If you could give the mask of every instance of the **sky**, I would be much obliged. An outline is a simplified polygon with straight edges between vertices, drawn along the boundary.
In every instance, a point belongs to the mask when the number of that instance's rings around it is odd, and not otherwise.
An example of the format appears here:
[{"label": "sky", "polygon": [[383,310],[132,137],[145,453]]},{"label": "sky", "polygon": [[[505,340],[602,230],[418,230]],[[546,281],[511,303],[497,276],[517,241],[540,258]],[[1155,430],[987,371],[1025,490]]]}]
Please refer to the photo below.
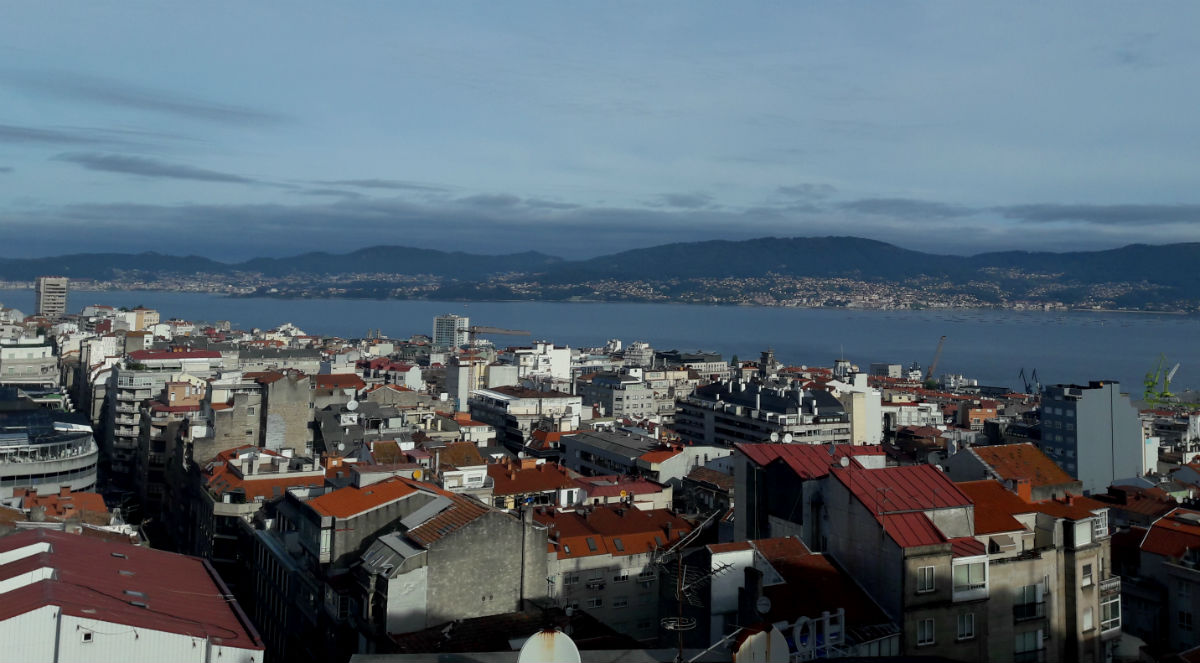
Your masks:
[{"label": "sky", "polygon": [[266,2],[123,2],[4,3],[0,45],[0,258],[102,251],[195,254],[228,261],[387,244],[494,254],[534,250],[574,259],[667,242],[853,234],[932,253],[971,254],[995,250],[1093,250],[1135,243],[1200,242],[1200,41],[1197,3],[727,2]]}]

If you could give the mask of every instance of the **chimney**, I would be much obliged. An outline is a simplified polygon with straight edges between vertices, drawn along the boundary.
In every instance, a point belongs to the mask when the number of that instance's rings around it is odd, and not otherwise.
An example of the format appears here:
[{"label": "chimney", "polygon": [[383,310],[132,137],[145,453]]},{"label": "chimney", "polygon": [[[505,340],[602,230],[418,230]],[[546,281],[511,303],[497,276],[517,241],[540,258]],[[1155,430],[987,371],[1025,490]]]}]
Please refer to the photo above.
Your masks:
[{"label": "chimney", "polygon": [[1024,478],[1016,480],[1017,495],[1023,500],[1027,502],[1032,502],[1032,484],[1030,479]]}]

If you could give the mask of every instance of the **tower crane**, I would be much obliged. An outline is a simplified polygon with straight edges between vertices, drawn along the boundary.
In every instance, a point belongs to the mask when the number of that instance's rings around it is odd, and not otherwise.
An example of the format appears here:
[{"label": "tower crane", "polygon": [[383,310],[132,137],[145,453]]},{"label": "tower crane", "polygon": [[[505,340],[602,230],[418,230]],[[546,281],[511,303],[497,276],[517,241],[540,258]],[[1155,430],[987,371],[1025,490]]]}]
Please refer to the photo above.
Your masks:
[{"label": "tower crane", "polygon": [[1176,363],[1172,369],[1162,378],[1162,390],[1158,395],[1161,400],[1168,400],[1174,398],[1174,396],[1170,391],[1170,385],[1176,373],[1180,367],[1180,363]]},{"label": "tower crane", "polygon": [[458,332],[466,332],[467,336],[467,345],[473,347],[476,335],[481,334],[503,335],[514,336],[530,336],[532,332],[525,330],[517,330],[486,326],[473,326],[457,329]]},{"label": "tower crane", "polygon": [[932,361],[926,373],[925,378],[927,380],[931,379],[935,371],[941,355],[946,337],[945,335],[941,336]]}]

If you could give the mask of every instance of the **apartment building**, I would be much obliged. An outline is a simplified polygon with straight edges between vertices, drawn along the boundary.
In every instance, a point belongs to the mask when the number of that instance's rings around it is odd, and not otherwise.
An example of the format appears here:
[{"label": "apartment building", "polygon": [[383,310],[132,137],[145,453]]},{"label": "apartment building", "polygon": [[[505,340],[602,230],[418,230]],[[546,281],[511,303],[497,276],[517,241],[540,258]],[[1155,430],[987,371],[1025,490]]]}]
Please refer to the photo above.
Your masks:
[{"label": "apartment building", "polygon": [[515,453],[524,451],[535,429],[557,432],[578,430],[583,413],[582,398],[558,391],[540,391],[514,386],[490,388],[472,391],[468,406],[471,418],[494,427],[496,431],[497,441]]},{"label": "apartment building", "polygon": [[263,641],[208,561],[157,550],[44,529],[35,529],[0,538],[0,597],[0,642],[4,642],[4,658],[16,661],[87,661],[108,662],[186,660],[208,663],[261,663],[265,654]]},{"label": "apartment building", "polygon": [[1064,497],[1068,494],[1082,495],[1082,483],[1069,475],[1032,443],[968,447],[949,457],[945,464],[946,471],[953,481],[967,481],[985,479],[993,479],[1014,484],[1024,482],[1029,483],[1032,499],[1039,500]]},{"label": "apartment building", "polygon": [[24,388],[55,389],[60,385],[59,362],[53,345],[40,335],[36,337],[21,337],[14,340],[0,340],[0,386],[7,385],[16,386]]},{"label": "apartment building", "polygon": [[[659,405],[653,390],[638,377],[633,375],[605,372],[582,377],[576,382],[576,392],[581,396],[584,407],[599,407],[604,416],[611,416],[618,419],[625,418],[635,421],[658,417]],[[674,407],[672,402],[672,415]]]},{"label": "apartment building", "polygon": [[641,510],[623,506],[599,506],[571,511],[563,511],[547,508],[534,510],[533,521],[548,529],[548,541],[550,598],[559,605],[581,609],[618,631],[641,641],[654,641],[659,633],[661,569],[656,562],[660,554],[685,537],[693,529],[689,522],[666,510]]},{"label": "apartment building", "polygon": [[850,444],[853,439],[850,419],[842,404],[826,390],[803,390],[797,382],[782,388],[755,382],[731,381],[714,383],[699,387],[682,402],[673,427],[681,437],[698,443],[728,447],[745,442],[783,441],[804,444]]},{"label": "apartment building", "polygon": [[35,281],[35,307],[38,315],[49,318],[56,318],[66,314],[69,283],[68,277],[50,276],[39,276]]},{"label": "apartment building", "polygon": [[1041,409],[1041,449],[1057,464],[1073,477],[1082,481],[1084,493],[1103,492],[1116,480],[1141,476],[1157,466],[1157,445],[1144,438],[1139,416],[1128,395],[1119,392],[1120,384],[1114,381],[1091,381],[1087,386],[1073,385],[1055,385],[1044,388]]}]

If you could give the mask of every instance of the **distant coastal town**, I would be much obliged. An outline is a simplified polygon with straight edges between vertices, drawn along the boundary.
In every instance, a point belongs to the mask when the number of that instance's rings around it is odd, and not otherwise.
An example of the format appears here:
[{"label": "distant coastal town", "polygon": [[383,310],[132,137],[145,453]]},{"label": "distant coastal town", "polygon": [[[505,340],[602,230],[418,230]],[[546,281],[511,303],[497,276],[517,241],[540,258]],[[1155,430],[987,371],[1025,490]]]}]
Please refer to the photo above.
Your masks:
[{"label": "distant coastal town", "polygon": [[[180,660],[202,641],[239,661],[421,660],[452,653],[509,661],[530,643],[577,652],[566,660],[724,661],[754,655],[764,638],[789,653],[783,660],[877,656],[1104,663],[1123,646],[1161,654],[1187,646],[1186,631],[1162,632],[1184,587],[1200,596],[1200,578],[1186,572],[1200,543],[1200,407],[1172,392],[1176,371],[1163,356],[1141,386],[1100,379],[1080,384],[1042,384],[1035,370],[1014,390],[939,369],[945,336],[927,365],[899,362],[787,365],[768,347],[750,361],[704,351],[655,348],[645,339],[574,348],[462,315],[437,314],[419,334],[387,336],[374,329],[357,338],[311,334],[291,323],[245,330],[225,321],[197,322],[149,308],[89,304],[71,313],[69,278],[37,278],[33,312],[0,306],[0,578],[21,615],[65,601],[72,646],[115,646],[117,634],[155,630],[159,649]],[[55,619],[6,640],[53,641]],[[62,589],[62,595],[38,591],[38,582]]]}]

